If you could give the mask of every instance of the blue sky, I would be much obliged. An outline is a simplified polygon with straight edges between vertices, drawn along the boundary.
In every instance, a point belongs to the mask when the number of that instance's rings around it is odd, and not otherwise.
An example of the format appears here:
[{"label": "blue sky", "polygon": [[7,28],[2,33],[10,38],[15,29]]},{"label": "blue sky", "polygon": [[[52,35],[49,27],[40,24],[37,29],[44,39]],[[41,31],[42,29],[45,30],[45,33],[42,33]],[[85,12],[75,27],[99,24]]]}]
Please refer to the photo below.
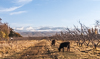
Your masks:
[{"label": "blue sky", "polygon": [[74,27],[73,25],[79,26],[79,25],[78,21],[81,20],[79,21],[87,26],[92,26],[95,22],[95,20],[100,20],[100,0],[0,0],[0,18],[2,18],[2,22],[8,22],[9,26],[13,28],[14,27],[23,27],[30,26],[34,27],[45,26],[62,27]]}]

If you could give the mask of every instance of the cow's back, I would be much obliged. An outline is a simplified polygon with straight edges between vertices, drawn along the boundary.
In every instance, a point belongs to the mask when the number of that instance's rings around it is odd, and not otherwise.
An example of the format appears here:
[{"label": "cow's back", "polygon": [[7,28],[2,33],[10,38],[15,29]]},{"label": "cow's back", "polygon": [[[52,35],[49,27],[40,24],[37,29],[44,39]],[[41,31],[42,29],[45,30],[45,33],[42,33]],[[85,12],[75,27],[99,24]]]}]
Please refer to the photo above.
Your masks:
[{"label": "cow's back", "polygon": [[71,43],[69,42],[63,42],[65,43],[61,43],[60,46],[61,47],[66,47]]}]

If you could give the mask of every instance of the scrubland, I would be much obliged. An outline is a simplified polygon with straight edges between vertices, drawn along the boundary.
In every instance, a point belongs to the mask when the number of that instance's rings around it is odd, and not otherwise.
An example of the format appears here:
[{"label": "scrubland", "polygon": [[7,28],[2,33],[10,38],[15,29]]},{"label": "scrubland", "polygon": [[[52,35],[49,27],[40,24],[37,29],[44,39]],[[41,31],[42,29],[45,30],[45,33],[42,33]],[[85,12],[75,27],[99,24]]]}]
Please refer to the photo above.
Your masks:
[{"label": "scrubland", "polygon": [[51,46],[51,41],[46,39],[41,39],[43,40],[15,40],[7,42],[8,41],[0,41],[0,59],[100,59],[100,49],[98,45],[97,49],[93,49],[93,45],[92,47],[91,42],[89,46],[90,47],[84,46],[86,45],[81,46],[77,46],[76,42],[71,40],[68,40],[71,42],[70,47],[71,45],[70,50],[70,52],[67,51],[67,48],[65,48],[65,52],[61,51],[60,53],[58,50],[58,48],[61,42],[65,42],[61,40],[56,40],[56,44],[55,46]]},{"label": "scrubland", "polygon": [[29,47],[33,46],[37,43],[39,42],[36,40],[18,40],[16,41],[12,41],[8,42],[4,41],[0,41],[0,57],[5,58],[3,57],[11,56],[17,53],[21,52]]}]

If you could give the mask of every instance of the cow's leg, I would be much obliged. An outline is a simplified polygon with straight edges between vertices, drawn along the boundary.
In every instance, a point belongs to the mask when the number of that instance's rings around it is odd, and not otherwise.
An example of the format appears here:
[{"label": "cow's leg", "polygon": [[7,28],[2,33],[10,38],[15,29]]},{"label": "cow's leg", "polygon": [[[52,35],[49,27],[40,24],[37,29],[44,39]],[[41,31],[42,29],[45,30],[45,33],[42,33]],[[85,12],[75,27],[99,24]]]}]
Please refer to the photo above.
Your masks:
[{"label": "cow's leg", "polygon": [[67,50],[71,51],[70,50],[70,43],[67,48]]}]

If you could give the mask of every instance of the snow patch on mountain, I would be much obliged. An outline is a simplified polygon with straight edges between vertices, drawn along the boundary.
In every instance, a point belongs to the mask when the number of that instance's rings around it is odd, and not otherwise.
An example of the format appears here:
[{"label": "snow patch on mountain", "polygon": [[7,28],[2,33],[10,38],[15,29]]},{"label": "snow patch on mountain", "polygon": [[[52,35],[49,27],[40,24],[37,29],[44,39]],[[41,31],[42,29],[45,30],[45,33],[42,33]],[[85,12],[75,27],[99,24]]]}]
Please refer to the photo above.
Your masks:
[{"label": "snow patch on mountain", "polygon": [[28,26],[26,27],[18,27],[14,28],[14,30],[20,32],[20,31],[23,32],[43,32],[46,31],[44,32],[55,31],[66,31],[67,28],[65,27],[34,27]]}]

